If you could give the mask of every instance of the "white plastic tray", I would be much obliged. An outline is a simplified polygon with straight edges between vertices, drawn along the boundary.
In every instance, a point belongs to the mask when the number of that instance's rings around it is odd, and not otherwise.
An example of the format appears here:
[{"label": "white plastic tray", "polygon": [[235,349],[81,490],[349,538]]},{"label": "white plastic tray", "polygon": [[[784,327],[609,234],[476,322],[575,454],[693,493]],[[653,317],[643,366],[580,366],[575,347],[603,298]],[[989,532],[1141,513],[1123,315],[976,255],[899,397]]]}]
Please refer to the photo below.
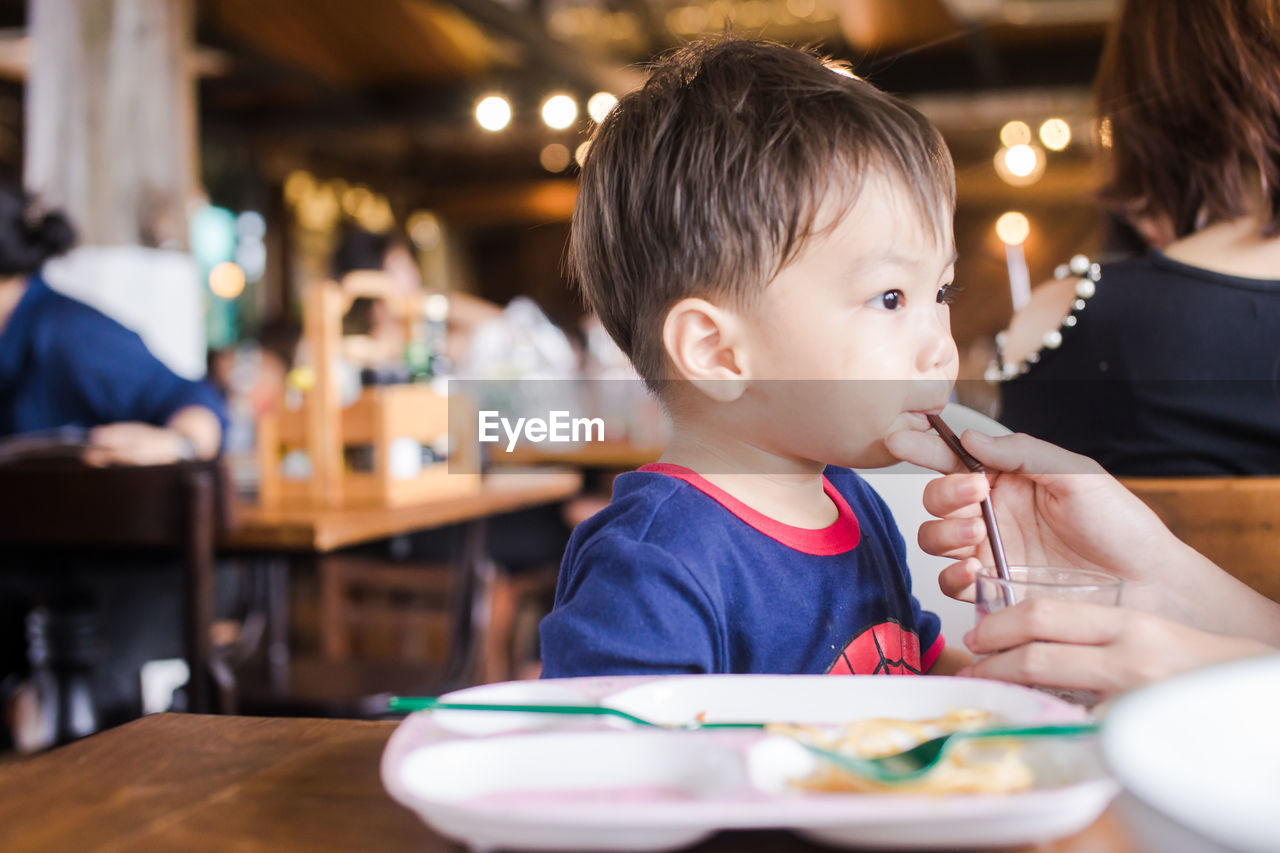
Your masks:
[{"label": "white plastic tray", "polygon": [[[447,711],[412,715],[395,731],[382,757],[382,778],[390,794],[438,831],[477,850],[667,850],[691,845],[722,829],[783,828],[834,846],[901,849],[986,847],[1038,843],[1071,834],[1092,824],[1115,794],[1116,784],[1104,773],[1090,740],[1043,741],[1029,744],[1026,755],[1037,775],[1037,788],[1015,795],[925,796],[814,793],[795,790],[789,781],[811,771],[815,759],[789,739],[756,731],[672,732],[642,728],[604,718]],[[658,722],[683,722],[702,712],[706,721],[743,720],[832,723],[874,716],[918,718],[941,716],[953,708],[984,708],[1015,722],[1076,721],[1086,712],[1043,693],[996,682],[955,678],[860,676],[681,676],[658,678],[571,679],[504,683],[458,691],[451,700],[507,703],[603,703]]]}]

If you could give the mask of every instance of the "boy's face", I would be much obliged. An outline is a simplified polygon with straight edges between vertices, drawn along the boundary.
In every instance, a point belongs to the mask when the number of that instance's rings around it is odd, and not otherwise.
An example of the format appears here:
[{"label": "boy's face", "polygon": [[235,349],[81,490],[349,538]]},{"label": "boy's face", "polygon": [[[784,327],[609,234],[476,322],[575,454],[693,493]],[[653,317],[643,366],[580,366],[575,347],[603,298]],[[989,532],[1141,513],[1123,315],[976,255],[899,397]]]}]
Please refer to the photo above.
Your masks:
[{"label": "boy's face", "polygon": [[849,212],[840,209],[840,192],[829,193],[815,222],[819,229],[742,317],[746,334],[744,348],[751,381],[745,396],[754,399],[754,409],[768,415],[755,423],[767,432],[765,440],[790,456],[855,467],[872,467],[894,463],[883,444],[885,435],[903,429],[929,429],[924,413],[939,411],[947,402],[958,368],[958,353],[950,332],[949,294],[954,272],[955,252],[950,218],[936,238],[895,180],[869,179]]}]

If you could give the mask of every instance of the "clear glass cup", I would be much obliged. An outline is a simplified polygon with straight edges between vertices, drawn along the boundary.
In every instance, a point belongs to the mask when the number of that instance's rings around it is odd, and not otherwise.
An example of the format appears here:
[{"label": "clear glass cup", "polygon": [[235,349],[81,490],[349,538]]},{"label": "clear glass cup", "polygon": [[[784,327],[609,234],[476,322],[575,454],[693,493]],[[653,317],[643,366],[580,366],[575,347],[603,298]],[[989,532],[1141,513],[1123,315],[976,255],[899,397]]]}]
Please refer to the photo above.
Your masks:
[{"label": "clear glass cup", "polygon": [[[984,567],[978,571],[976,579],[976,622],[988,615],[1020,602],[1032,599],[1043,598],[1111,606],[1119,605],[1124,584],[1123,579],[1105,572],[1065,567],[1039,566],[1009,566],[1010,580],[999,578],[994,567]],[[1093,691],[1072,689],[1041,687],[1044,691],[1076,704],[1091,706],[1097,704],[1099,697]]]}]

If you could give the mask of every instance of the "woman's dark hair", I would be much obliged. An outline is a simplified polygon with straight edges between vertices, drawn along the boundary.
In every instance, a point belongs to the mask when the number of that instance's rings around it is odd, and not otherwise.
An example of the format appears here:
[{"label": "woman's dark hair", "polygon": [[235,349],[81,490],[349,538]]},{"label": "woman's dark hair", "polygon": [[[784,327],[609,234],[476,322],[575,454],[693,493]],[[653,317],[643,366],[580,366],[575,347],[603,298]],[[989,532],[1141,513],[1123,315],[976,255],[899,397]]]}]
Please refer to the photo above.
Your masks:
[{"label": "woman's dark hair", "polygon": [[1243,216],[1260,187],[1266,191],[1263,236],[1280,236],[1280,0],[1127,0],[1109,34],[1095,84],[1097,115],[1108,126],[1111,143],[1109,175],[1102,192],[1103,201],[1120,212],[1168,219],[1177,238],[1207,225]]},{"label": "woman's dark hair", "polygon": [[395,243],[392,233],[377,233],[349,225],[343,231],[333,255],[331,273],[335,280],[340,280],[350,272],[364,270],[383,270],[386,255]]},{"label": "woman's dark hair", "polygon": [[38,271],[48,259],[66,252],[75,242],[74,230],[68,221],[60,212],[43,210],[33,196],[11,185],[0,183],[0,277],[29,274]]}]

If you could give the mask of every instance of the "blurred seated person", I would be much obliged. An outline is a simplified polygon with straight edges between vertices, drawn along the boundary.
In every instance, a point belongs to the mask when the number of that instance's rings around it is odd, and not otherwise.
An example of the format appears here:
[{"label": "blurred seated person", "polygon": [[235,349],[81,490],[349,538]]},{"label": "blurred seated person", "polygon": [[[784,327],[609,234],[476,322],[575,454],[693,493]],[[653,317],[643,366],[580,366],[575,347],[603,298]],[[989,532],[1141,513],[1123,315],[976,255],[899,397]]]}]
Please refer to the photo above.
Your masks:
[{"label": "blurred seated person", "polygon": [[1147,254],[1113,263],[1092,264],[1081,256],[1038,290],[1000,338],[1001,356],[994,372],[1002,378],[1002,423],[1092,458],[1116,475],[1217,475],[1280,474],[1280,385],[1276,385],[1280,334],[1280,86],[1280,0],[1236,4],[1127,0],[1106,44],[1096,83],[1096,110],[1111,136],[1103,200],[1146,240]]},{"label": "blurred seated person", "polygon": [[66,251],[74,242],[74,230],[60,213],[42,211],[30,196],[10,186],[0,185],[0,437],[42,432],[70,426],[88,429],[84,460],[93,465],[126,464],[152,465],[215,457],[221,445],[225,416],[223,401],[208,384],[180,378],[155,357],[136,334],[95,309],[51,289],[40,274],[45,261]]},{"label": "blurred seated person", "polygon": [[[343,355],[346,360],[359,366],[398,364],[404,361],[411,321],[403,315],[404,303],[425,295],[420,273],[409,242],[396,232],[375,233],[353,226],[345,229],[332,258],[332,275],[352,301],[343,321]],[[442,352],[450,364],[457,364],[466,354],[474,328],[503,315],[502,307],[479,297],[461,292],[446,293],[448,301],[446,336]]]},{"label": "blurred seated person", "polygon": [[361,367],[394,364],[403,362],[408,341],[403,320],[398,314],[399,303],[412,299],[422,293],[420,273],[409,246],[405,240],[392,232],[375,233],[352,225],[344,229],[332,259],[332,275],[352,301],[343,321],[343,356],[348,361]]},{"label": "blurred seated person", "polygon": [[472,294],[456,291],[448,293],[448,304],[447,335],[445,347],[445,353],[452,364],[458,364],[463,360],[470,345],[473,331],[477,328],[502,316],[504,310],[500,305]]},{"label": "blurred seated person", "polygon": [[[93,465],[153,465],[214,457],[220,451],[226,419],[223,401],[210,385],[178,377],[149,351],[138,335],[93,308],[52,290],[41,275],[45,262],[72,247],[74,231],[61,213],[43,211],[28,194],[0,183],[0,438],[40,435],[70,427],[84,430],[83,460]],[[95,694],[102,722],[118,722],[140,712],[138,674],[142,661],[181,653],[180,588],[178,574],[155,571],[150,558],[59,557],[56,572],[33,557],[28,561],[6,560],[0,584],[0,699],[12,692],[14,681],[25,668],[24,622],[29,606],[43,603],[58,613],[91,613],[104,655],[95,666]],[[0,724],[0,748],[6,737]]]}]

